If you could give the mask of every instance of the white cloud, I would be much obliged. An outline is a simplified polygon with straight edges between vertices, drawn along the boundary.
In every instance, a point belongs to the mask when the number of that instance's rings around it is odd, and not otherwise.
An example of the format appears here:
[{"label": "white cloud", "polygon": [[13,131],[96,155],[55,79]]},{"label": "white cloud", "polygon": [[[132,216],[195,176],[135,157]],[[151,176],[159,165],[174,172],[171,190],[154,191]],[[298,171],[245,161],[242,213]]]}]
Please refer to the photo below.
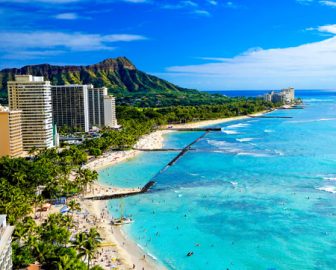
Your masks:
[{"label": "white cloud", "polygon": [[217,4],[219,3],[215,0],[208,0],[207,2],[212,5],[215,6],[219,5]]},{"label": "white cloud", "polygon": [[323,32],[329,33],[332,34],[336,34],[336,24],[332,24],[332,25],[319,26],[317,29],[318,31]]},{"label": "white cloud", "polygon": [[211,16],[211,15],[208,11],[204,10],[202,10],[196,9],[198,10],[194,10],[193,13],[198,15],[205,16]]},{"label": "white cloud", "polygon": [[61,14],[57,14],[55,17],[56,19],[67,20],[75,20],[79,18],[79,16],[75,13],[59,13]]},{"label": "white cloud", "polygon": [[113,50],[116,48],[112,44],[119,42],[128,42],[141,40],[145,40],[147,38],[141,35],[123,34],[104,35],[96,34],[75,33],[55,32],[38,31],[36,32],[0,32],[1,39],[0,50],[7,58],[12,58],[16,57],[20,59],[20,55],[28,55],[32,57],[39,54],[48,54],[49,51],[82,51]]},{"label": "white cloud", "polygon": [[[200,87],[204,89],[254,89],[279,88],[288,85],[293,85],[298,88],[329,88],[336,87],[336,36],[322,41],[310,43],[294,47],[269,49],[258,49],[250,50],[240,55],[230,58],[204,58],[207,63],[197,65],[181,66],[175,66],[167,68],[166,78],[174,78],[175,82],[190,87]],[[318,27],[319,31],[326,31],[329,33],[336,33],[336,25]]]},{"label": "white cloud", "polygon": [[320,1],[321,4],[326,6],[335,7],[336,7],[336,2],[334,1]]}]

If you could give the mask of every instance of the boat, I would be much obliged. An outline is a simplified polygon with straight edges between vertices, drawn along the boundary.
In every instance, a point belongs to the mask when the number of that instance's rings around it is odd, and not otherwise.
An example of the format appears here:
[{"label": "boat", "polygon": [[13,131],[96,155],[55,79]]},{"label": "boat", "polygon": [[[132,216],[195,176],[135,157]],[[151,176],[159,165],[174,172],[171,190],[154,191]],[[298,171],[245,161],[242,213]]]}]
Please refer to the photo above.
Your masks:
[{"label": "boat", "polygon": [[134,221],[130,218],[122,217],[118,219],[113,219],[111,222],[112,225],[116,226],[128,224],[132,223]]},{"label": "boat", "polygon": [[121,200],[120,203],[119,208],[120,214],[120,218],[116,218],[112,219],[111,224],[115,226],[123,225],[132,223],[133,221],[132,219],[128,217],[124,217],[124,209],[123,200]]}]

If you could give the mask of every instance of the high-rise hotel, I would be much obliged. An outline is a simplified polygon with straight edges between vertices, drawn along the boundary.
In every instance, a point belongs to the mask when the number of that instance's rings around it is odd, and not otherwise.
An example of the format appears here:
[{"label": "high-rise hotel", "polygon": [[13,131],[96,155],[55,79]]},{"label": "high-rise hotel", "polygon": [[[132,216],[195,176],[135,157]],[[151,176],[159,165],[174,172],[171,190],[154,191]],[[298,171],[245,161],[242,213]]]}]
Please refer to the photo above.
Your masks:
[{"label": "high-rise hotel", "polygon": [[23,152],[22,135],[22,128],[21,130],[22,123],[21,116],[23,111],[15,110],[11,110],[7,107],[0,106],[0,157],[5,156],[17,157],[21,156]]},{"label": "high-rise hotel", "polygon": [[66,126],[70,128],[88,132],[93,127],[104,127],[104,126],[113,128],[117,127],[115,97],[108,95],[107,88],[94,88],[93,85],[60,85],[60,86],[51,86],[52,94],[52,102],[53,118],[54,124],[58,127],[62,127]]},{"label": "high-rise hotel", "polygon": [[89,116],[88,93],[88,88],[92,86],[89,85],[62,85],[58,86],[52,86],[52,102],[53,120],[55,124],[59,127],[63,127],[65,126],[80,130],[85,132],[89,132]]},{"label": "high-rise hotel", "polygon": [[44,81],[44,77],[36,77],[29,75],[15,75],[15,81],[8,81],[8,93],[10,110],[22,110],[22,133],[23,149],[28,151],[35,147],[38,149],[49,148],[54,145],[53,138],[52,113],[51,86],[49,81]]}]

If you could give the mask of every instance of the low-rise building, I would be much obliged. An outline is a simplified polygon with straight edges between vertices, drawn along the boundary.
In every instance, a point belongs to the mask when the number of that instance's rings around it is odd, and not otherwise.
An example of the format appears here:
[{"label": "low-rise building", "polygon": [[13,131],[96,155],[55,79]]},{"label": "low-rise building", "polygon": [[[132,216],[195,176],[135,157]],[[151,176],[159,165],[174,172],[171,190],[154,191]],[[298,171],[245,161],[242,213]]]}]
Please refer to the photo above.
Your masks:
[{"label": "low-rise building", "polygon": [[0,215],[0,269],[3,270],[11,270],[12,268],[12,249],[11,245],[12,241],[12,234],[14,230],[14,226],[9,226],[6,221],[6,215]]},{"label": "low-rise building", "polygon": [[4,107],[0,105],[0,157],[4,156],[17,157],[21,156],[23,154],[22,131],[22,122],[21,117],[22,111],[18,110],[11,110],[10,111],[8,107]]}]

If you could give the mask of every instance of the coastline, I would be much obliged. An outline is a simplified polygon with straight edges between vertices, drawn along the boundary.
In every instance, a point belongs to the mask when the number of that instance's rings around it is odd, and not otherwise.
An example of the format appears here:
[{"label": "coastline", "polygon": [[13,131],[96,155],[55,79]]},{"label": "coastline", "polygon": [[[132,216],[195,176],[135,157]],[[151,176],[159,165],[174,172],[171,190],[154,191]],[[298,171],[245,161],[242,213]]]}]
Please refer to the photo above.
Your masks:
[{"label": "coastline", "polygon": [[[98,229],[102,237],[107,242],[114,243],[113,250],[118,256],[122,262],[118,269],[159,269],[167,269],[157,261],[153,256],[149,254],[137,244],[136,240],[129,237],[122,230],[120,226],[110,226],[111,216],[98,223]],[[107,152],[101,157],[92,161],[85,165],[86,168],[97,170],[114,165],[135,157],[142,151],[134,150],[125,151]],[[142,149],[162,149],[164,145],[164,135],[173,132],[172,130],[158,130],[142,137],[135,146],[135,148]],[[250,116],[245,116],[231,117],[212,120],[208,120],[183,124],[169,125],[169,127],[176,128],[195,128],[219,124],[239,120],[248,119]],[[100,214],[103,209],[107,209],[107,201],[80,200],[81,205],[83,209],[87,210],[91,216],[96,217]],[[94,190],[99,193],[101,193],[103,189],[106,192],[121,192],[125,189],[104,185],[97,182],[94,185]],[[270,111],[264,111],[255,114],[251,114],[251,116],[260,116]]]}]

